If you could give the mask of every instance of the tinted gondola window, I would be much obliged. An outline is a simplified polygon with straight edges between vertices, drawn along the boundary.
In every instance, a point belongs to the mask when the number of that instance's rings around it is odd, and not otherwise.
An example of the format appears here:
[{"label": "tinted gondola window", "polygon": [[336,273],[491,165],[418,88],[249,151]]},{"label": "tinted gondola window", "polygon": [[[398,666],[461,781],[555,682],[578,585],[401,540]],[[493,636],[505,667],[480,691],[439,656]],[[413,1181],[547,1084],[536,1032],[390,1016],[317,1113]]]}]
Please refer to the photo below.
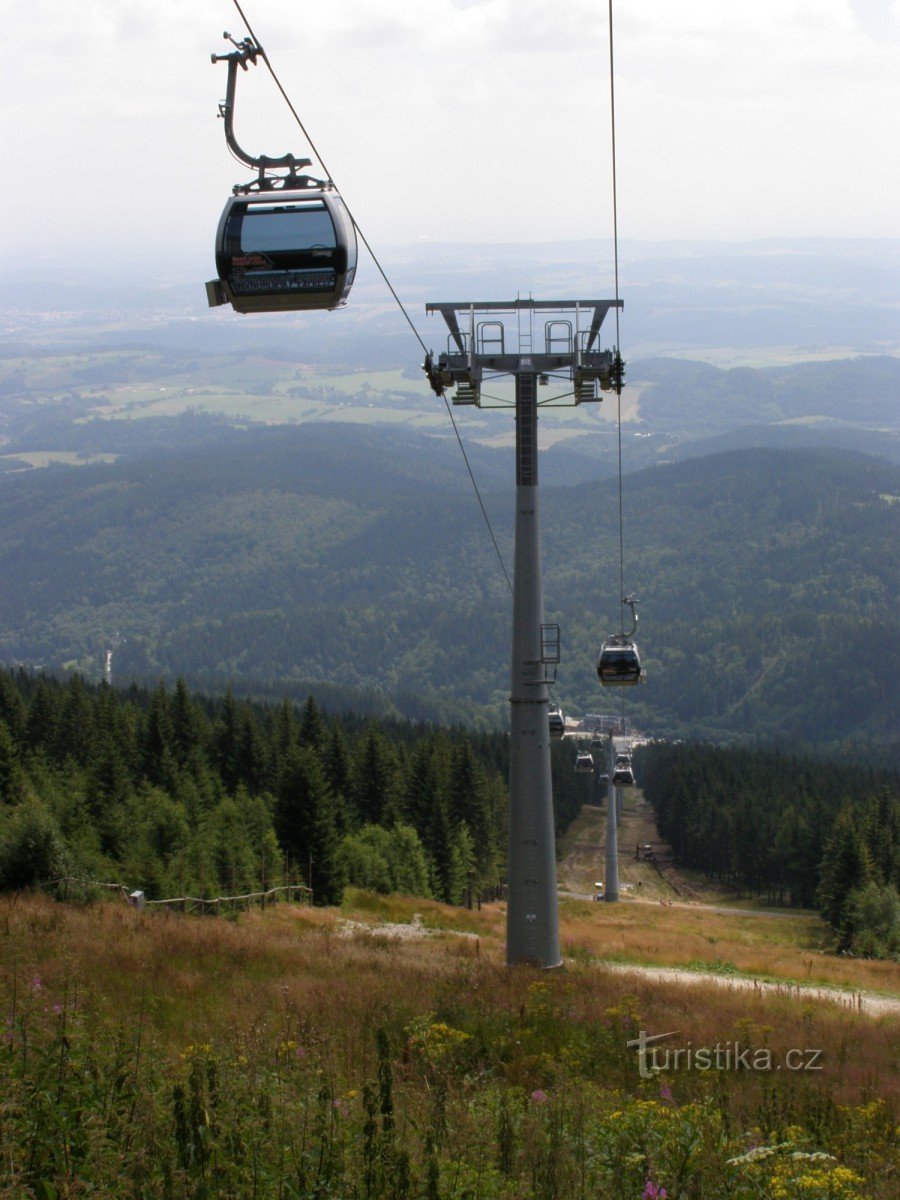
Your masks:
[{"label": "tinted gondola window", "polygon": [[242,253],[303,251],[315,248],[334,248],[337,243],[333,222],[324,204],[313,203],[289,207],[252,206],[244,213],[240,225],[240,249]]}]

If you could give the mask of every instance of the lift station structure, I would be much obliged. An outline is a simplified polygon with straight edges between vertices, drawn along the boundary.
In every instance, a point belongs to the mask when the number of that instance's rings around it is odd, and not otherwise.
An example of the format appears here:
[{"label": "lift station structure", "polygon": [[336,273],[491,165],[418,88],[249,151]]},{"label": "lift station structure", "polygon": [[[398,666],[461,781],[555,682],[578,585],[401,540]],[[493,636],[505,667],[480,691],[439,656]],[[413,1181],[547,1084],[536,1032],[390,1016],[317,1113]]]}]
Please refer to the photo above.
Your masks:
[{"label": "lift station structure", "polygon": [[[449,331],[446,352],[427,356],[424,366],[433,390],[442,395],[455,386],[453,404],[514,409],[516,428],[516,508],[510,696],[510,800],[507,913],[507,965],[530,964],[553,969],[561,964],[548,714],[550,685],[555,682],[559,653],[559,627],[544,622],[538,498],[538,412],[541,407],[568,407],[600,399],[600,391],[620,390],[624,366],[617,350],[601,350],[599,332],[609,310],[622,306],[622,300],[539,301],[529,298],[506,302],[447,302],[426,304],[427,313],[442,315]],[[491,395],[484,386],[512,377],[516,386],[514,403]],[[546,399],[539,399],[541,387],[552,388]]]}]

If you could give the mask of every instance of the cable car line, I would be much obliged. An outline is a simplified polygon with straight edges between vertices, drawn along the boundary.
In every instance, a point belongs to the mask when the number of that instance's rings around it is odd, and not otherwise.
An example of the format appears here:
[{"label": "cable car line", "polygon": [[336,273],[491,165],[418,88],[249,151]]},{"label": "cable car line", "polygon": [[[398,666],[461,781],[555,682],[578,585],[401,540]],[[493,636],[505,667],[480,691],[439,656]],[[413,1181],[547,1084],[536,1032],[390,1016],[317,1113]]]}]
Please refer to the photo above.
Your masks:
[{"label": "cable car line", "polygon": [[[612,201],[614,269],[614,280],[616,343],[616,358],[620,359],[620,328],[619,301],[620,297],[618,249],[617,184],[614,53],[613,20],[613,0],[608,0],[611,144]],[[618,466],[619,571],[620,577],[619,591],[621,597],[625,597],[624,574],[624,538],[622,464],[622,407],[621,403],[622,381],[622,370],[617,361],[615,376],[617,403]],[[620,632],[624,634],[624,613],[620,611]]]},{"label": "cable car line", "polygon": [[[252,40],[256,55],[263,60],[278,90],[307,142],[329,180],[333,179],[325,161],[305,126],[260,43],[239,1],[233,0],[234,5]],[[445,391],[442,386],[437,393],[443,401],[448,415],[496,555],[508,588],[512,594],[513,588],[479,488]],[[426,364],[431,356],[409,313],[395,289],[379,259],[348,206],[344,204],[353,228],[368,252],[376,268],[426,357]],[[239,159],[229,143],[229,149],[235,157]]]},{"label": "cable car line", "polygon": [[[642,666],[637,644],[634,640],[638,619],[635,610],[638,600],[634,594],[625,594],[624,571],[624,525],[622,447],[622,411],[621,396],[624,372],[624,364],[620,352],[618,237],[615,109],[614,44],[613,29],[613,0],[609,0],[609,48],[613,230],[616,342],[613,360],[612,376],[617,396],[619,584],[620,606],[620,633],[608,636],[601,646],[596,669],[602,686],[623,688],[621,699],[621,713],[624,728],[625,706],[625,687],[640,684],[646,680],[646,671]],[[627,606],[631,608],[632,626],[630,631],[625,631],[624,610]]]}]

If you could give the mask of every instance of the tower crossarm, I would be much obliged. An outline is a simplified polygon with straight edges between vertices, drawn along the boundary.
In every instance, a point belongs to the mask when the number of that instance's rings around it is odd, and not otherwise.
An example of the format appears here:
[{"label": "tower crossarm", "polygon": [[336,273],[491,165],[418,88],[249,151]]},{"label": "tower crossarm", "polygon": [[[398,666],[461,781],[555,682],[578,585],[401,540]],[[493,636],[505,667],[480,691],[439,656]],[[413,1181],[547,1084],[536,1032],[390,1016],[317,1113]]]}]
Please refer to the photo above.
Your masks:
[{"label": "tower crossarm", "polygon": [[[531,298],[506,301],[429,302],[425,312],[442,316],[448,329],[447,349],[426,359],[426,370],[433,387],[457,387],[454,403],[480,405],[483,375],[516,375],[526,361],[537,375],[563,377],[573,381],[574,403],[597,399],[597,382],[602,390],[610,390],[614,381],[615,351],[599,347],[599,331],[608,312],[624,303],[611,299],[541,300]],[[543,315],[543,336],[532,333]]]}]

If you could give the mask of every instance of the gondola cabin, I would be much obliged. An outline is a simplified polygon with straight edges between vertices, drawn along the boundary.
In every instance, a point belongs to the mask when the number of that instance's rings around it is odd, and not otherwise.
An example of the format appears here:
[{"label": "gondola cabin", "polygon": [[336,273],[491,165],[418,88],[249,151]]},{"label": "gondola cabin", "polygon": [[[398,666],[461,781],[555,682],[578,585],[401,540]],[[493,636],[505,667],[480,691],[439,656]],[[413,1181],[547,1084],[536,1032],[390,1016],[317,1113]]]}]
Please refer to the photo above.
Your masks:
[{"label": "gondola cabin", "polygon": [[610,783],[610,778],[608,774],[604,772],[598,778],[598,786],[601,788],[608,788]]},{"label": "gondola cabin", "polygon": [[265,192],[233,195],[225,205],[216,236],[216,265],[219,277],[206,285],[210,307],[228,303],[239,313],[333,309],[345,304],[354,279],[357,262],[357,236],[350,214],[339,195],[327,187]]},{"label": "gondola cabin", "polygon": [[633,686],[645,681],[647,672],[642,668],[637,644],[629,638],[617,634],[603,642],[597,664],[597,673],[602,686]]},{"label": "gondola cabin", "polygon": [[630,764],[621,764],[617,763],[614,769],[612,780],[614,786],[634,786],[634,777],[632,768]]},{"label": "gondola cabin", "polygon": [[558,740],[563,738],[565,731],[565,720],[561,708],[557,705],[550,705],[548,711],[548,721],[550,738],[554,740]]},{"label": "gondola cabin", "polygon": [[593,759],[590,753],[586,751],[580,751],[577,755],[575,765],[575,769],[576,773],[593,773]]}]

